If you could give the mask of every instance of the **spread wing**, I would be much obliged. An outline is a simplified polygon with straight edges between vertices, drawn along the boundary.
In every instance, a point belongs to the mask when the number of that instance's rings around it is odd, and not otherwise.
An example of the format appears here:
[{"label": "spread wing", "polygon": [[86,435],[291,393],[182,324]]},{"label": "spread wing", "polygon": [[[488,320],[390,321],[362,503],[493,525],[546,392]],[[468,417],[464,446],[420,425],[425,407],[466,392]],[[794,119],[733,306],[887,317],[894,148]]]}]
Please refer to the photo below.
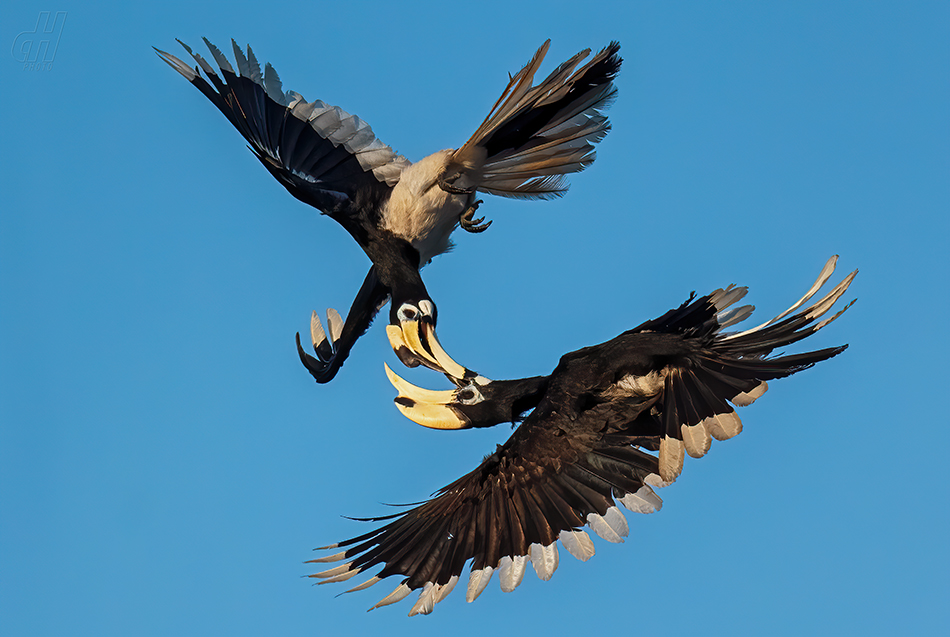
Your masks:
[{"label": "spread wing", "polygon": [[[415,590],[421,592],[409,615],[426,614],[454,588],[467,563],[471,564],[466,596],[469,602],[478,597],[497,570],[502,591],[513,591],[521,582],[529,561],[542,581],[551,578],[559,563],[558,540],[569,553],[586,562],[594,553],[594,544],[581,527],[587,526],[609,542],[622,542],[628,531],[627,522],[614,499],[633,511],[649,514],[663,505],[648,483],[659,484],[656,457],[636,449],[637,438],[609,433],[619,423],[624,423],[651,403],[641,402],[616,410],[616,404],[586,411],[583,419],[571,423],[539,407],[499,450],[484,460],[477,469],[439,491],[434,498],[397,516],[370,519],[389,523],[371,532],[327,547],[345,550],[311,562],[345,562],[312,576],[326,583],[343,581],[382,565],[380,572],[348,591],[363,590],[390,576],[401,576],[400,585],[372,608],[398,602]],[[578,428],[589,435],[566,435]]]},{"label": "spread wing", "polygon": [[335,218],[353,233],[347,218],[383,200],[410,162],[376,138],[370,126],[356,116],[320,101],[308,102],[298,93],[283,90],[280,79],[271,65],[266,63],[263,72],[249,45],[246,54],[232,41],[237,71],[219,49],[204,39],[219,70],[179,40],[198,65],[193,68],[169,53],[156,49],[159,56],[200,90],[225,116],[246,139],[251,149],[269,171],[293,196]]}]

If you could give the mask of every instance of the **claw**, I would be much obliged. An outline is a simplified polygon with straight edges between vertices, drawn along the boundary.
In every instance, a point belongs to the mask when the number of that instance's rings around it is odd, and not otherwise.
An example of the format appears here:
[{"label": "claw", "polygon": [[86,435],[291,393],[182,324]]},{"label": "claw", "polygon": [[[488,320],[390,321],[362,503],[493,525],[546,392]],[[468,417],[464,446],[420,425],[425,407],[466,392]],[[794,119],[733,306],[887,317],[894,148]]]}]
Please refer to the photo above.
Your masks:
[{"label": "claw", "polygon": [[478,209],[479,204],[483,203],[482,200],[475,200],[470,205],[460,216],[459,222],[461,227],[468,232],[473,233],[480,233],[485,231],[491,225],[492,221],[483,224],[484,216],[477,219],[473,219],[475,211]]},{"label": "claw", "polygon": [[[440,188],[447,193],[459,195],[467,194],[471,194],[475,192],[475,187],[467,188],[461,188],[449,183],[446,179],[444,170],[437,178],[437,182]],[[456,179],[461,176],[461,173],[456,172],[451,178]]]}]

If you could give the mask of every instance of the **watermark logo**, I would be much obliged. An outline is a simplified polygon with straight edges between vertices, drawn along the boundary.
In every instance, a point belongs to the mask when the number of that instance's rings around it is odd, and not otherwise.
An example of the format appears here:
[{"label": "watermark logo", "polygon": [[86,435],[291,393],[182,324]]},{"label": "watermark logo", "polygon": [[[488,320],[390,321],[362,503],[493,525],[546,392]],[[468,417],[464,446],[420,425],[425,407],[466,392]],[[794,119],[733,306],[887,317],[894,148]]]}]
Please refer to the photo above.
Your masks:
[{"label": "watermark logo", "polygon": [[36,28],[31,31],[25,31],[19,34],[14,40],[12,53],[14,58],[23,65],[23,70],[51,70],[53,62],[65,24],[67,12],[61,11],[55,13],[44,11],[39,13]]}]

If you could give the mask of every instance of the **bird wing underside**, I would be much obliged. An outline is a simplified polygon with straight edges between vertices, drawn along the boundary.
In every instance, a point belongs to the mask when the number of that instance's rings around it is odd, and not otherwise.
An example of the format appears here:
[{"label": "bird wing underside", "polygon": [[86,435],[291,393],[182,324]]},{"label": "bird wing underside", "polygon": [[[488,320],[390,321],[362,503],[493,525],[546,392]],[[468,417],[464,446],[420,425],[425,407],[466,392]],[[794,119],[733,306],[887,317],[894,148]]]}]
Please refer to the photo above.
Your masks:
[{"label": "bird wing underside", "polygon": [[664,482],[671,482],[681,473],[685,454],[701,458],[709,449],[713,439],[726,440],[742,432],[742,423],[734,408],[750,405],[768,390],[768,381],[789,376],[837,355],[846,349],[847,345],[794,354],[769,357],[774,350],[800,341],[828,325],[849,308],[853,301],[828,318],[823,318],[846,292],[857,273],[853,271],[817,301],[795,312],[818,292],[830,278],[837,260],[836,255],[826,263],[815,283],[802,298],[778,316],[757,327],[740,332],[726,332],[722,330],[750,317],[753,306],[729,307],[745,295],[747,289],[730,286],[693,301],[688,301],[682,306],[625,334],[621,338],[635,339],[652,331],[676,334],[697,344],[693,353],[678,363],[666,367],[661,399],[655,408],[659,425],[659,473]]},{"label": "bird wing underside", "polygon": [[397,602],[413,591],[421,591],[409,614],[427,613],[453,589],[467,563],[471,564],[466,598],[474,602],[497,570],[502,590],[508,592],[519,586],[529,561],[542,581],[551,578],[558,564],[558,542],[574,556],[585,561],[594,554],[594,544],[581,527],[587,526],[609,542],[622,542],[628,531],[627,523],[615,500],[634,512],[649,513],[661,508],[662,502],[647,483],[659,483],[656,458],[630,445],[635,440],[616,435],[592,448],[560,448],[577,443],[552,434],[548,426],[532,427],[530,419],[474,471],[439,491],[432,499],[399,515],[369,520],[389,522],[371,532],[324,548],[341,548],[345,550],[312,562],[346,561],[341,565],[311,576],[327,582],[343,581],[381,565],[380,572],[350,590],[362,590],[391,575],[404,578],[392,593],[378,603],[374,608]]},{"label": "bird wing underside", "polygon": [[292,91],[285,92],[277,73],[269,63],[262,70],[249,45],[246,54],[232,40],[237,72],[219,49],[204,39],[218,67],[217,71],[200,55],[179,41],[199,66],[193,68],[171,54],[156,49],[161,58],[198,88],[227,118],[248,142],[252,151],[287,190],[298,199],[340,220],[349,208],[385,197],[409,162],[375,137],[370,126],[356,116],[320,101],[306,102],[302,96]]}]

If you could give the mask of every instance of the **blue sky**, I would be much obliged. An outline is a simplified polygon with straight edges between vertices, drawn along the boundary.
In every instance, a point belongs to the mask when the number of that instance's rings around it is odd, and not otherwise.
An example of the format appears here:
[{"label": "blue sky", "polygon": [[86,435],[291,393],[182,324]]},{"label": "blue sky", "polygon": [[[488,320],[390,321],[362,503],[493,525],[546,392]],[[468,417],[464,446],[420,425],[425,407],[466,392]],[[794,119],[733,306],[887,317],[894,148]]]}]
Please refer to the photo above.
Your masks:
[{"label": "blue sky", "polygon": [[[0,8],[0,72],[3,81],[0,231],[0,629],[4,635],[160,635],[481,634],[589,631],[679,635],[936,634],[947,631],[950,587],[946,391],[950,185],[950,8],[944,2],[632,3],[301,3],[272,7],[258,2],[113,4],[25,1]],[[361,115],[382,140],[413,160],[466,140],[514,73],[546,38],[554,40],[544,71],[582,49],[621,40],[624,63],[609,134],[594,164],[560,201],[520,202],[487,197],[482,210],[495,223],[486,234],[457,236],[456,252],[437,258],[423,273],[440,311],[440,340],[457,360],[495,379],[548,373],[561,354],[615,335],[700,293],[734,282],[749,286],[761,320],[799,298],[830,254],[840,254],[839,274],[861,269],[851,293],[860,300],[842,319],[809,341],[814,348],[851,343],[846,354],[783,382],[742,413],[746,431],[688,464],[657,515],[629,515],[631,535],[622,546],[595,540],[598,554],[586,564],[566,555],[549,583],[528,574],[518,591],[503,595],[495,583],[471,606],[457,590],[430,617],[406,619],[410,603],[364,613],[399,582],[336,598],[343,586],[310,586],[310,549],[367,531],[368,526],[340,517],[387,514],[383,502],[415,502],[474,467],[511,429],[450,433],[422,429],[397,414],[382,363],[397,364],[377,321],[332,384],[316,387],[297,359],[292,335],[307,328],[311,309],[348,308],[369,263],[343,229],[290,197],[244,148],[243,140],[205,98],[153,54],[152,45],[180,54],[174,37],[198,45],[204,35],[223,47],[232,36],[276,67],[286,87]],[[24,68],[16,48],[42,11],[67,12],[54,60],[42,70]],[[435,373],[405,371],[416,384],[441,388]]]}]

